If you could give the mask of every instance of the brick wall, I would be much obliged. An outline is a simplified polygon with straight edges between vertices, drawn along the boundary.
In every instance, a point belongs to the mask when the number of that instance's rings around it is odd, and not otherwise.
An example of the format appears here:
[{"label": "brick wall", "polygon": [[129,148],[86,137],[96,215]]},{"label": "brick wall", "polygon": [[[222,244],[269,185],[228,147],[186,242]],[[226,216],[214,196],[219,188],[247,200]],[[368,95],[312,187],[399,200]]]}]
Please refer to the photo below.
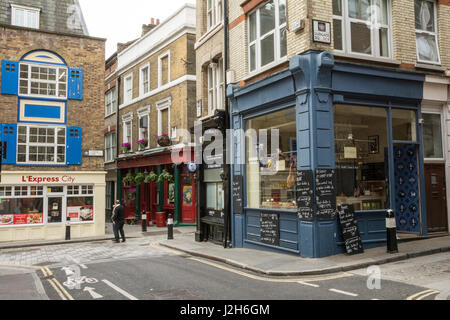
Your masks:
[{"label": "brick wall", "polygon": [[[52,51],[60,55],[66,62],[69,67],[84,69],[83,94],[83,101],[68,100],[67,107],[67,126],[81,126],[83,131],[82,150],[104,150],[104,134],[102,129],[104,125],[104,69],[105,41],[101,39],[61,35],[52,33],[43,33],[36,31],[5,27],[0,27],[0,51],[1,59],[18,61],[28,52],[39,49]],[[2,123],[17,123],[18,96],[0,95],[0,111],[2,115]],[[82,166],[71,166],[66,169],[76,171],[83,170],[103,170],[103,157],[82,157]],[[31,171],[60,171],[62,167],[26,167]],[[17,167],[3,165],[4,170],[17,170]]]}]

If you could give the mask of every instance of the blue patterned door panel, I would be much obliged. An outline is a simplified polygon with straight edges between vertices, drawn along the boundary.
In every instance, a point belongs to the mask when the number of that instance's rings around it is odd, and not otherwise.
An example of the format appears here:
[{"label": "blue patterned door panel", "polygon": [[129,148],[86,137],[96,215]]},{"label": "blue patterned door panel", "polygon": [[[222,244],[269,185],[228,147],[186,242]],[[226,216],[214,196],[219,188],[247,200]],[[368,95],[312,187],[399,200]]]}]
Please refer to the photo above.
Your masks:
[{"label": "blue patterned door panel", "polygon": [[395,210],[397,230],[410,233],[420,233],[420,209],[418,171],[417,146],[414,144],[406,144],[404,145],[398,145],[394,146],[394,160],[395,182]]}]

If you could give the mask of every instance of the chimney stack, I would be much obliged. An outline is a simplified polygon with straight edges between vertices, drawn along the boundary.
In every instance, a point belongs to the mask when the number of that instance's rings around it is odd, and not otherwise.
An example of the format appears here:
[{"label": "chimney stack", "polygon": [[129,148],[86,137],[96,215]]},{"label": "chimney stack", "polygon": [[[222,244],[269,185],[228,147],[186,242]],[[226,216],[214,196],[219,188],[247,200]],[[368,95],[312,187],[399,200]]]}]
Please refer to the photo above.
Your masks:
[{"label": "chimney stack", "polygon": [[154,22],[154,18],[151,18],[151,23],[153,26]]},{"label": "chimney stack", "polygon": [[159,25],[160,23],[160,19],[157,19],[156,21],[156,25]]}]

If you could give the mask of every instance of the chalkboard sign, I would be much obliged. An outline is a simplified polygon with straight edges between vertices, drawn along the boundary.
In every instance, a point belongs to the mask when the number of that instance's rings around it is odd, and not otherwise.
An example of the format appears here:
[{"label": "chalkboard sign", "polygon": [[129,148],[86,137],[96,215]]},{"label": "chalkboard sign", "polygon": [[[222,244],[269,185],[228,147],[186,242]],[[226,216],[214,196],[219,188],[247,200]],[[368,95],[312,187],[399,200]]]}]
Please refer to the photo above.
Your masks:
[{"label": "chalkboard sign", "polygon": [[314,204],[313,175],[312,170],[306,170],[302,171],[298,171],[297,174],[296,184],[297,202],[298,207],[297,211],[299,219],[306,220],[312,220],[314,211]]},{"label": "chalkboard sign", "polygon": [[265,213],[261,213],[260,218],[260,241],[264,243],[276,246],[279,246],[279,218],[278,214]]},{"label": "chalkboard sign", "polygon": [[342,230],[342,234],[345,244],[347,254],[351,255],[363,252],[363,248],[359,230],[356,219],[355,218],[353,205],[342,205],[338,207],[338,213],[340,224]]},{"label": "chalkboard sign", "polygon": [[243,193],[242,189],[243,181],[243,177],[240,175],[237,175],[233,176],[233,184],[232,188],[233,198],[233,209],[234,213],[241,214],[243,213]]},{"label": "chalkboard sign", "polygon": [[336,193],[335,170],[333,169],[316,169],[316,201],[317,209],[316,213],[319,220],[331,220],[335,219],[336,215]]}]

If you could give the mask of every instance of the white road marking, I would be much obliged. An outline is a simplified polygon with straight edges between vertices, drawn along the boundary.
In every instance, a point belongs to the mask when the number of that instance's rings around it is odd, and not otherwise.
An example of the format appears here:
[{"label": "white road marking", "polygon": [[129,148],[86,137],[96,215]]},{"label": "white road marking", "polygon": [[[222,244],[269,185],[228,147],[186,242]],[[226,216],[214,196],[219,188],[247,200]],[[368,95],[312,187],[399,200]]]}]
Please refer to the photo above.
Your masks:
[{"label": "white road marking", "polygon": [[125,291],[122,289],[113,284],[107,280],[104,279],[103,282],[112,288],[126,297],[131,300],[140,300]]},{"label": "white road marking", "polygon": [[298,283],[304,285],[313,287],[317,288],[321,286],[318,285],[309,283],[308,282],[298,281]]},{"label": "white road marking", "polygon": [[354,293],[353,293],[340,290],[334,289],[330,289],[328,290],[333,292],[342,294],[355,297],[359,295]]},{"label": "white road marking", "polygon": [[98,299],[103,298],[103,296],[95,292],[95,288],[87,287],[85,287],[83,291],[88,291],[91,295],[93,299]]}]

